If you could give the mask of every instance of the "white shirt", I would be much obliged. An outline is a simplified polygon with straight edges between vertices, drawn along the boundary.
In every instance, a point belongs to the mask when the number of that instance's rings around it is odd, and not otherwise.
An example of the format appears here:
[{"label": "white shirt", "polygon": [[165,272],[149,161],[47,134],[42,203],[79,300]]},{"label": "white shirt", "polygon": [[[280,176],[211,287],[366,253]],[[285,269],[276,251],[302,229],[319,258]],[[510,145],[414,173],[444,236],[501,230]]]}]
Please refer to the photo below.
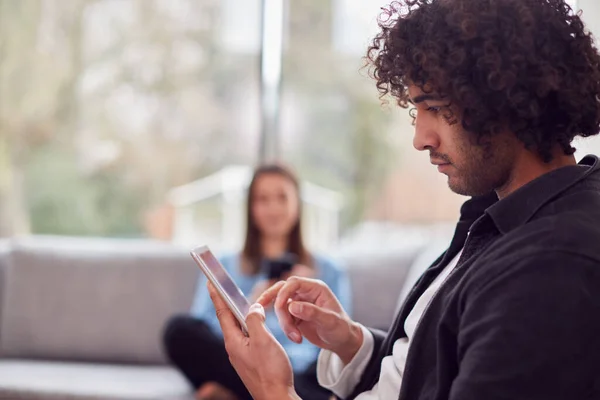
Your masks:
[{"label": "white shirt", "polygon": [[[392,355],[383,358],[379,380],[370,391],[361,393],[355,400],[394,400],[398,398],[410,343],[419,321],[436,293],[456,266],[461,254],[461,250],[436,278],[419,298],[405,321],[404,327],[407,337],[399,339],[393,345]],[[366,368],[374,349],[374,340],[370,331],[361,325],[363,332],[363,344],[349,364],[345,365],[337,355],[327,350],[320,351],[317,367],[317,376],[320,385],[330,390],[343,399],[350,395],[359,381]]]}]

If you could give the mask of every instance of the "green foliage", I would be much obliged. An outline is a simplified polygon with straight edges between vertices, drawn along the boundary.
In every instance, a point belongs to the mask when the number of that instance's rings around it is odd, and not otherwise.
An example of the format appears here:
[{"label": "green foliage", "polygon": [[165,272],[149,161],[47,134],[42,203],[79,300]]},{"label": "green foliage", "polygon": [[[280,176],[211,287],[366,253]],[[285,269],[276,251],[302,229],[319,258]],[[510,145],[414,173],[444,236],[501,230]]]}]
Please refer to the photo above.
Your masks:
[{"label": "green foliage", "polygon": [[43,234],[124,237],[139,236],[143,233],[140,224],[140,205],[144,203],[142,193],[133,191],[120,179],[118,171],[105,171],[88,176],[82,175],[74,153],[54,145],[38,149],[32,156],[26,171],[26,190],[28,194],[28,204],[33,232]]},{"label": "green foliage", "polygon": [[[222,2],[202,0],[132,0],[124,3],[105,0],[0,0],[0,217],[23,221],[20,226],[31,225],[29,229],[14,230],[15,224],[0,225],[0,236],[21,233],[115,236],[143,236],[142,213],[166,201],[167,190],[214,172],[229,164],[251,164],[256,158],[256,127],[246,122],[259,119],[247,116],[258,112],[258,54],[230,52],[221,45],[219,18]],[[331,47],[331,34],[335,17],[333,0],[296,0],[289,2],[289,34],[284,57],[284,98],[288,92],[299,102],[302,130],[290,149],[285,149],[284,159],[296,167],[303,178],[344,193],[347,205],[342,216],[342,227],[349,227],[361,220],[372,193],[376,193],[394,158],[387,136],[388,121],[371,86],[359,77],[359,57],[339,55]],[[95,142],[112,142],[117,150],[109,160],[81,165],[96,151]],[[90,30],[97,16],[110,34]],[[185,9],[187,20],[172,13],[180,7]]]}]

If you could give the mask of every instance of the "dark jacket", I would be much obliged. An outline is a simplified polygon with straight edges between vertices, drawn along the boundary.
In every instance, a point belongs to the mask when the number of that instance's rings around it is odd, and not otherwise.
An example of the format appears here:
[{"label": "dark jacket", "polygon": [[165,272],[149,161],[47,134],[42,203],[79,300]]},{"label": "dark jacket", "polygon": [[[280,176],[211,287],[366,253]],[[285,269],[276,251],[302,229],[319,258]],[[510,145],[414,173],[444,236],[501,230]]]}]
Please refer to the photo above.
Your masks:
[{"label": "dark jacket", "polygon": [[393,343],[406,335],[403,329],[404,321],[422,293],[454,256],[464,247],[457,266],[432,301],[422,318],[411,341],[399,400],[573,400],[600,399],[600,162],[595,156],[587,156],[579,165],[561,168],[534,180],[499,202],[494,194],[469,200],[462,207],[461,216],[449,249],[426,271],[411,292],[387,335],[374,331],[375,351],[351,399],[372,387],[378,379],[382,358],[391,354]]}]

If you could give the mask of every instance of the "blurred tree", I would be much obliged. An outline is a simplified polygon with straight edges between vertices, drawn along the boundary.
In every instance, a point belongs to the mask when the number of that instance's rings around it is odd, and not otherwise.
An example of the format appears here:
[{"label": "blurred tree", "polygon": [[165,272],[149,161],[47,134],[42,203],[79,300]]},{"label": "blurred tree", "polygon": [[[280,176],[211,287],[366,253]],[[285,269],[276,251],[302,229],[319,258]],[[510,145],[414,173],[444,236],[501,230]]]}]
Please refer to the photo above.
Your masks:
[{"label": "blurred tree", "polygon": [[141,216],[145,210],[163,202],[169,189],[214,171],[228,163],[250,159],[246,146],[239,146],[239,133],[231,129],[229,113],[238,90],[256,70],[247,66],[257,54],[238,57],[227,54],[220,49],[217,34],[220,3],[214,0],[133,0],[126,2],[111,0],[0,0],[0,236],[29,232],[79,235],[130,236],[143,234]]},{"label": "blurred tree", "polygon": [[24,186],[23,168],[27,161],[30,149],[46,139],[52,125],[52,99],[58,88],[57,70],[50,56],[39,52],[37,47],[41,12],[41,3],[37,1],[22,1],[0,0],[0,237],[29,232],[29,223]]},{"label": "blurred tree", "polygon": [[81,174],[80,169],[71,151],[58,145],[49,145],[37,150],[26,167],[28,194],[31,213],[32,231],[39,234],[114,236],[139,236],[141,222],[136,217],[139,213],[140,193],[132,190],[119,180],[118,171],[107,169],[95,173],[92,179]]},{"label": "blurred tree", "polygon": [[[147,210],[162,204],[169,189],[206,175],[232,163],[251,163],[254,159],[257,126],[258,58],[257,51],[235,51],[222,46],[222,19],[233,11],[217,0],[0,0],[0,236],[31,232],[74,235],[143,236],[141,217]],[[372,87],[355,79],[360,66],[355,57],[340,55],[330,47],[333,16],[333,0],[290,0],[289,29],[284,68],[285,90],[297,98],[302,106],[302,138],[293,138],[292,160],[304,177],[348,195],[349,206],[343,220],[347,226],[361,219],[369,194],[375,192],[392,162],[392,151],[386,130],[388,126]],[[244,15],[259,21],[259,15]]]}]

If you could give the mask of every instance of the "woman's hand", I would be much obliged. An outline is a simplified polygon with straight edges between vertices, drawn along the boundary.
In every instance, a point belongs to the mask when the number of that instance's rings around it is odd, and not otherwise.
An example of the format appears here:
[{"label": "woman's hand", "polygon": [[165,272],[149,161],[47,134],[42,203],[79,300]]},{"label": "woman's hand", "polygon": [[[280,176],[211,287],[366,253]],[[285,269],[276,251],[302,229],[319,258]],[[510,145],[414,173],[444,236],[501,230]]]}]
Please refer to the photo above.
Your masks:
[{"label": "woman's hand", "polygon": [[297,343],[301,343],[303,337],[320,348],[332,351],[338,355],[344,363],[348,364],[359,350],[363,342],[362,326],[350,319],[331,290],[324,282],[312,279],[296,277],[292,276],[286,281],[279,282],[264,292],[258,301],[264,307],[274,304],[276,313],[283,330],[290,339]]},{"label": "woman's hand", "polygon": [[264,324],[265,316],[263,307],[259,304],[254,304],[251,308],[246,320],[248,331],[248,338],[243,334],[238,322],[228,307],[213,286],[209,282],[208,287],[223,333],[226,348],[232,365],[255,400],[277,400],[288,399],[300,400],[295,392],[293,384],[293,374],[290,362],[283,348],[266,328]]},{"label": "woman's hand", "polygon": [[289,273],[284,274],[283,278],[286,280],[290,278],[291,276],[295,276],[307,278],[315,278],[316,274],[314,268],[311,268],[307,266],[300,264],[296,264]]}]

